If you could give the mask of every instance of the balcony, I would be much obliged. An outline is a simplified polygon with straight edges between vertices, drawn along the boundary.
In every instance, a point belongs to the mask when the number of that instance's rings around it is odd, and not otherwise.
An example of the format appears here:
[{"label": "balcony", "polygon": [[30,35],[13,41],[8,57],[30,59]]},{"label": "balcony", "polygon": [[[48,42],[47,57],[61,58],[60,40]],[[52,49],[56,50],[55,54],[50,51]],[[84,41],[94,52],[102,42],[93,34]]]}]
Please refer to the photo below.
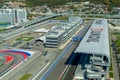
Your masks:
[{"label": "balcony", "polygon": [[87,72],[86,77],[92,79],[97,78],[101,78],[101,72],[103,72],[102,68],[98,67],[93,67],[88,69],[87,68]]},{"label": "balcony", "polygon": [[101,78],[101,74],[91,73],[87,73],[86,77],[90,79],[96,79],[94,78],[99,79]]},{"label": "balcony", "polygon": [[90,63],[97,65],[107,66],[111,66],[110,65],[107,61],[103,61],[103,59],[99,57],[94,57],[92,56],[90,57],[91,61]]},{"label": "balcony", "polygon": [[110,64],[105,61],[100,61],[94,60],[94,62],[92,64],[104,66],[110,66]]}]

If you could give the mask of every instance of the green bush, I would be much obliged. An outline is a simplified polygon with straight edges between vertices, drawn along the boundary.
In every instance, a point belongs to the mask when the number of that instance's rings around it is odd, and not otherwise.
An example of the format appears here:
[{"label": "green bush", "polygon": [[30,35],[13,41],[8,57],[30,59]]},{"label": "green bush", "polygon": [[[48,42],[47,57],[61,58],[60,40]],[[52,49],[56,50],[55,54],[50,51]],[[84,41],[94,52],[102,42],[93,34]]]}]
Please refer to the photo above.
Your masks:
[{"label": "green bush", "polygon": [[112,78],[113,78],[113,72],[109,72],[109,77]]},{"label": "green bush", "polygon": [[54,20],[68,20],[68,17],[66,16],[62,16],[58,17],[52,19]]},{"label": "green bush", "polygon": [[29,78],[33,75],[31,74],[26,74],[22,76],[19,80],[29,80]]},{"label": "green bush", "polygon": [[19,37],[21,38],[17,38],[16,41],[21,40],[25,41],[29,41],[33,39],[35,37]]}]

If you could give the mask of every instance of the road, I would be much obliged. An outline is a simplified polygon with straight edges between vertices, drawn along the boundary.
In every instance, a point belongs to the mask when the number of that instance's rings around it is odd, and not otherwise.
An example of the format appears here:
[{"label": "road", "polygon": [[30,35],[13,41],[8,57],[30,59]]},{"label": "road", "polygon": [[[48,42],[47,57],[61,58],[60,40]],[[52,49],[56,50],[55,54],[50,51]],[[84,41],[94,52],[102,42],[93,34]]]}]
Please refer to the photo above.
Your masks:
[{"label": "road", "polygon": [[[37,38],[40,37],[40,35],[36,33],[34,33],[34,30],[36,30],[41,28],[47,28],[47,29],[50,29],[51,28],[51,26],[55,26],[56,25],[56,26],[62,23],[50,23],[46,21],[46,22],[43,23],[37,24],[35,26],[33,26],[33,29],[28,30],[26,29],[27,31],[21,31],[22,29],[20,29],[20,31],[19,30],[14,32],[11,32],[9,33],[8,37],[6,36],[6,38],[5,37],[1,39],[6,39],[5,41],[3,41],[2,43],[0,43],[0,47],[1,49],[5,49],[11,45],[11,43],[13,43],[16,39],[17,38],[22,36],[20,36],[22,34],[26,36],[30,36],[31,37],[32,34],[32,37],[34,37]],[[30,35],[27,35],[25,33],[29,32],[29,33],[32,33]],[[24,44],[22,43],[21,45]],[[7,35],[6,33],[5,35]],[[24,42],[23,40],[22,42]],[[7,39],[9,39],[7,40]],[[5,46],[5,45],[7,45]],[[18,31],[19,31],[19,32]],[[20,32],[21,31],[21,32]],[[13,35],[12,34],[13,34]],[[35,39],[34,39],[35,40]],[[8,46],[7,46],[8,45]]]},{"label": "road", "polygon": [[13,56],[14,57],[13,61],[9,62],[9,63],[4,65],[0,67],[0,76],[4,76],[2,75],[6,73],[9,71],[13,68],[12,66],[16,65],[21,62],[24,61],[23,56],[19,54],[15,54],[3,52],[0,52],[0,54],[11,56]]},{"label": "road", "polygon": [[[36,44],[32,46],[36,49],[34,50],[39,50],[41,51],[37,51],[39,52],[33,56],[34,57],[29,58],[29,62],[28,60],[23,63],[18,67],[20,68],[17,68],[11,71],[9,74],[5,75],[6,76],[1,79],[6,80],[17,80],[22,76],[26,73],[32,74],[33,76],[32,75],[31,79],[35,76],[37,75],[38,71],[39,71],[47,65],[46,60],[51,60],[48,62],[53,62],[56,58],[58,56],[57,51],[55,55],[51,54],[54,53],[55,53],[56,50],[51,50],[47,52],[50,53],[46,56],[41,56],[39,55],[42,55],[41,50],[42,49],[43,49],[42,52],[44,51],[44,48],[40,46],[36,46]],[[56,23],[48,23],[46,20],[46,22],[34,25],[34,28],[33,28],[29,30],[34,30],[38,29],[42,27],[46,27],[47,25],[52,26],[54,26],[52,25]],[[22,32],[19,33],[18,34],[14,36],[13,34],[11,38],[11,35],[9,38],[5,38],[8,39],[8,40],[1,44],[1,48],[6,42],[9,42],[9,39],[13,41],[15,37],[16,36],[22,33]],[[35,58],[38,57],[39,56],[40,57],[37,59]],[[42,72],[43,73],[39,75],[41,75],[44,73]],[[20,29],[19,29],[20,31],[22,30]],[[16,32],[14,33],[13,31],[14,35]],[[18,57],[14,58],[17,59],[17,58]],[[15,61],[17,61],[16,59]],[[21,75],[22,73],[23,75]],[[39,64],[36,64],[37,63]],[[26,66],[28,67],[25,67]],[[10,74],[12,75],[9,75]]]},{"label": "road", "polygon": [[[1,34],[1,35],[4,39],[5,40],[6,40],[13,37],[27,32],[31,30],[34,30],[35,28],[36,27],[41,26],[45,26],[49,24],[46,20],[45,22],[39,23],[25,28],[23,27],[19,29],[13,31],[5,34]],[[44,25],[44,24],[45,24],[46,25]]]},{"label": "road", "polygon": [[78,65],[82,65],[83,69],[85,65],[88,61],[89,63],[89,56],[90,58],[89,54],[74,54],[73,52],[73,55],[75,55],[72,59],[70,63],[69,64],[69,65],[61,79],[62,80],[73,80],[74,76],[74,73]]},{"label": "road", "polygon": [[[60,76],[64,70],[67,65],[65,64],[70,60],[68,58],[72,56],[70,56],[73,50],[75,49],[79,42],[71,42],[61,54],[56,60],[53,64],[52,66],[51,64],[51,66],[47,72],[39,79],[42,80],[55,80],[59,79]],[[92,23],[91,22],[86,25],[85,26],[82,30],[82,32],[81,30],[79,34],[76,34],[81,37],[80,34],[83,36],[84,34],[85,36],[85,34],[89,28]]]},{"label": "road", "polygon": [[[30,22],[26,22],[25,24],[27,25],[27,24],[30,26],[25,27],[24,23],[22,24],[21,25],[21,26],[24,25],[22,28],[19,28],[13,31],[9,31],[8,33],[2,33],[4,34],[0,33],[0,42],[4,41],[18,35],[28,32],[28,31],[38,29],[37,27],[40,26],[45,26],[49,24],[50,24],[48,20],[48,19],[59,16],[64,15],[64,13],[62,14],[56,14],[49,16],[47,16],[41,19],[37,19]],[[55,24],[55,23],[54,22],[54,24]]]},{"label": "road", "polygon": [[[26,60],[24,60],[22,64],[19,65],[19,67],[14,68],[9,72],[10,73],[2,77],[2,80],[11,80],[11,77],[12,79],[14,75],[15,75],[21,70],[25,67],[37,57],[39,56],[37,55],[41,55],[40,52],[36,54],[35,54],[31,57]],[[14,79],[17,80],[19,79]],[[14,80],[13,78],[12,80]],[[18,58],[17,57],[17,59],[18,59]],[[11,75],[10,76],[10,74],[11,74]]]},{"label": "road", "polygon": [[66,67],[65,63],[67,60],[69,56],[76,46],[77,44],[76,42],[73,47],[72,45],[69,49],[69,51],[66,51],[66,55],[65,56],[67,57],[62,57],[60,61],[59,61],[55,67],[50,73],[46,79],[43,80],[57,80],[65,68]]},{"label": "road", "polygon": [[[53,55],[49,54],[53,57],[48,58],[50,57],[41,56],[42,54],[40,50],[38,53],[34,55],[26,61],[24,61],[21,65],[20,64],[18,69],[18,67],[14,69],[8,74],[3,77],[2,76],[2,80],[17,80],[22,76],[26,73],[34,74],[36,74],[31,77],[33,77],[37,74],[35,73],[38,73],[37,69],[38,70],[39,70],[45,67],[43,66],[46,66],[47,62],[46,64],[46,60],[49,60],[49,58],[51,62],[52,61],[56,58],[57,55]],[[28,27],[25,27],[24,29],[24,27],[17,29],[14,31],[4,34],[0,34],[1,37],[2,35],[2,40],[7,40],[9,41],[11,39],[16,38],[14,37],[24,33],[28,32],[32,30],[32,31],[38,29],[42,27],[46,27],[47,25],[56,24],[54,23],[50,23],[47,21],[46,21],[32,25]],[[15,64],[16,64],[21,61],[23,61],[21,56],[19,55],[15,56],[17,55],[10,54],[16,58],[13,60],[14,63],[12,63],[7,67],[1,68],[1,70],[2,72],[2,69],[6,69],[13,65],[15,62]],[[3,47],[3,46],[8,41],[4,41],[4,44],[2,42],[0,46]],[[37,47],[39,48],[38,45]],[[21,75],[22,73],[23,75]],[[36,64],[37,63],[39,64]],[[9,75],[10,74],[12,75]]]},{"label": "road", "polygon": [[[34,60],[32,60],[30,63],[22,68],[21,70],[9,78],[8,78],[9,80],[19,80],[21,76],[22,77],[23,75],[27,73],[29,74],[34,74],[32,72],[34,72],[35,70],[39,69],[38,63],[40,66],[43,63],[40,61],[45,60],[43,58],[40,58],[41,55],[36,54],[37,55]],[[21,74],[23,74],[21,75]],[[32,58],[32,57],[31,57]],[[24,64],[24,63],[23,63]],[[36,64],[37,63],[37,64]],[[22,64],[21,64],[22,65]],[[33,65],[34,65],[34,66]],[[29,73],[28,72],[29,72]],[[31,73],[30,73],[31,72]]]}]

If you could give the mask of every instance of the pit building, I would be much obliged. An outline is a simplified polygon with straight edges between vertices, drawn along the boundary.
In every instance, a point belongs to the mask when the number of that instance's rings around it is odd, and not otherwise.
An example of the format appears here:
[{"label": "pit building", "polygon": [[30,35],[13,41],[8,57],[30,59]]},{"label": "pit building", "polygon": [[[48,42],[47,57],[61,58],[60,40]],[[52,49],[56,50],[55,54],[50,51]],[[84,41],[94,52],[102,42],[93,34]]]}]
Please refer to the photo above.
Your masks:
[{"label": "pit building", "polygon": [[106,77],[108,73],[110,64],[110,57],[109,42],[108,29],[107,20],[105,19],[96,19],[93,23],[91,27],[89,29],[85,36],[83,38],[74,52],[76,55],[80,55],[80,58],[79,63],[76,69],[74,75],[74,79],[72,80],[106,80]]}]

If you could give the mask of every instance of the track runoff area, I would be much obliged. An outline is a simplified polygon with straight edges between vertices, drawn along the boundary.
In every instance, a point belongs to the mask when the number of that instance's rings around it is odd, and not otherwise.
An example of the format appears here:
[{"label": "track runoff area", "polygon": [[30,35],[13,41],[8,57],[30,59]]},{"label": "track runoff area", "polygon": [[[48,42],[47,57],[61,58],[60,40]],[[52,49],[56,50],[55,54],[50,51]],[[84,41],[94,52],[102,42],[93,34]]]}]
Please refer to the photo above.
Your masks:
[{"label": "track runoff area", "polygon": [[6,76],[4,75],[16,68],[25,61],[33,55],[36,53],[34,51],[26,50],[0,50],[0,79],[4,76]]}]

